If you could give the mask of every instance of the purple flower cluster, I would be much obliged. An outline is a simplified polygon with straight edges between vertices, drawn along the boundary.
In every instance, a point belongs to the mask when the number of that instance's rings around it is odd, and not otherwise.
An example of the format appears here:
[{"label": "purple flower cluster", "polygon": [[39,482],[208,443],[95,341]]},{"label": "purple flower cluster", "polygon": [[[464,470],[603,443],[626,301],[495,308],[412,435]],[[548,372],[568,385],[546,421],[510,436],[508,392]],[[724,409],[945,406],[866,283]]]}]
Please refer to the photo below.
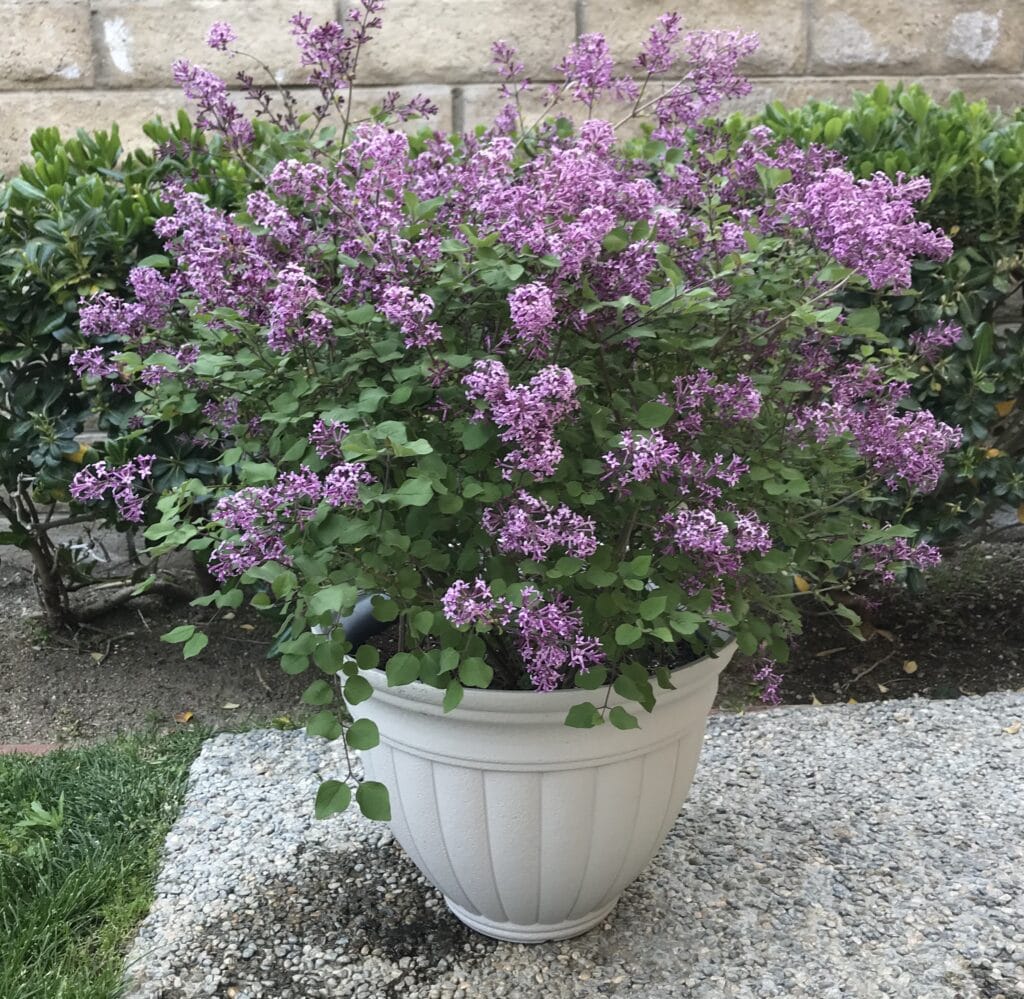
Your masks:
[{"label": "purple flower cluster", "polygon": [[881,477],[892,491],[907,487],[927,494],[935,489],[943,471],[945,453],[959,445],[962,435],[959,429],[940,422],[930,411],[899,412],[892,402],[865,403],[859,404],[840,400],[805,407],[796,414],[795,427],[798,433],[810,433],[819,443],[848,434],[860,456],[871,470]]},{"label": "purple flower cluster", "polygon": [[912,545],[904,538],[899,537],[885,541],[861,546],[854,550],[853,556],[855,560],[869,564],[884,582],[895,582],[897,569],[912,567],[923,571],[939,564],[942,560],[941,551],[936,547],[923,543]]},{"label": "purple flower cluster", "polygon": [[600,643],[584,633],[581,613],[566,594],[558,593],[546,600],[536,589],[528,588],[523,591],[523,602],[515,617],[516,645],[535,690],[548,691],[556,689],[574,672],[585,674],[590,668],[601,664],[606,658]]},{"label": "purple flower cluster", "polygon": [[495,538],[498,550],[504,554],[521,555],[538,561],[546,558],[550,549],[556,546],[569,555],[579,558],[588,558],[597,550],[596,525],[592,519],[575,513],[565,505],[555,508],[545,501],[520,490],[506,502],[486,510],[482,519],[483,528]]},{"label": "purple flower cluster", "polygon": [[566,595],[559,593],[547,600],[533,587],[523,588],[521,605],[517,607],[505,598],[495,598],[486,582],[478,577],[471,584],[460,579],[451,585],[442,599],[442,608],[446,618],[456,627],[482,626],[506,628],[511,634],[535,690],[544,691],[556,690],[573,672],[584,673],[605,660],[605,654],[599,642],[584,633],[581,614]]},{"label": "purple flower cluster", "polygon": [[69,362],[79,378],[88,376],[99,379],[110,377],[119,377],[120,371],[119,366],[108,358],[105,351],[99,347],[74,350],[69,357]]},{"label": "purple flower cluster", "polygon": [[959,342],[963,335],[963,327],[951,322],[942,322],[925,330],[912,334],[909,338],[910,345],[922,360],[929,364],[934,364],[945,350]]},{"label": "purple flower cluster", "polygon": [[601,98],[607,96],[622,100],[634,100],[639,92],[636,82],[628,77],[616,77],[614,73],[614,63],[606,38],[598,33],[582,34],[573,45],[557,69],[563,74],[574,99],[590,107]]},{"label": "purple flower cluster", "polygon": [[105,292],[101,292],[82,303],[79,314],[81,333],[88,338],[118,336],[136,345],[147,330],[162,327],[182,290],[183,283],[178,275],[166,278],[158,271],[149,267],[136,267],[128,275],[137,301],[130,302],[119,299]]},{"label": "purple flower cluster", "polygon": [[925,178],[891,181],[883,172],[859,181],[845,170],[834,166],[808,183],[784,185],[778,192],[778,207],[783,212],[788,212],[795,224],[807,230],[817,246],[829,253],[840,263],[862,273],[874,288],[907,289],[911,284],[911,261],[916,255],[944,261],[951,255],[953,246],[949,237],[914,219],[914,205],[928,195],[931,183]]},{"label": "purple flower cluster", "polygon": [[753,673],[753,681],[762,685],[761,699],[765,704],[776,705],[782,702],[779,689],[784,679],[783,675],[778,672],[778,665],[777,661],[762,654],[752,661]]},{"label": "purple flower cluster", "polygon": [[69,487],[70,495],[78,501],[97,501],[110,494],[122,518],[133,523],[141,523],[143,515],[143,500],[136,490],[139,482],[149,478],[152,473],[152,467],[156,459],[156,455],[140,455],[120,466],[111,468],[102,460],[85,467],[76,474]]},{"label": "purple flower cluster", "polygon": [[[239,149],[251,144],[254,136],[252,125],[231,98],[225,80],[208,70],[183,59],[174,62],[172,68],[174,80],[181,88],[186,98],[196,103],[199,110],[195,123],[200,127],[220,132],[225,136],[234,148]],[[224,37],[223,32],[218,32],[217,39]]]},{"label": "purple flower cluster", "polygon": [[247,487],[218,501],[210,520],[232,530],[236,535],[218,543],[211,556],[210,572],[221,581],[240,575],[250,569],[271,561],[291,564],[284,535],[312,518],[320,501],[333,506],[360,506],[359,487],[375,480],[362,464],[342,462],[331,468],[323,479],[306,466],[296,472],[283,473],[274,484],[264,487]]},{"label": "purple flower cluster", "polygon": [[495,598],[488,585],[482,578],[477,578],[471,583],[461,580],[453,582],[442,598],[442,610],[447,620],[457,628],[462,628],[482,624],[489,626],[495,624],[506,624],[513,609],[511,604],[504,598]]},{"label": "purple flower cluster", "polygon": [[428,321],[434,309],[434,301],[426,294],[417,295],[408,287],[392,285],[384,289],[377,309],[390,322],[398,326],[405,337],[406,348],[425,348],[440,341],[442,337],[442,331],[438,323]]},{"label": "purple flower cluster", "polygon": [[537,358],[546,356],[550,352],[551,342],[551,330],[555,322],[557,314],[553,292],[549,287],[538,282],[532,282],[517,287],[509,295],[508,300],[512,323],[519,341],[527,346],[530,356]]},{"label": "purple flower cluster", "polygon": [[312,311],[306,314],[309,306],[321,298],[315,280],[307,274],[299,264],[289,263],[277,276],[277,283],[271,294],[271,300],[267,341],[271,349],[283,353],[287,352],[299,344],[322,345],[326,343],[331,329],[331,323],[322,312]]},{"label": "purple flower cluster", "polygon": [[339,421],[326,422],[322,419],[317,419],[314,423],[308,438],[309,443],[313,445],[318,456],[325,461],[331,458],[341,458],[341,444],[350,431],[348,425]]},{"label": "purple flower cluster", "polygon": [[482,360],[475,363],[473,371],[463,378],[469,400],[482,400],[486,405],[485,410],[474,415],[477,420],[487,415],[501,430],[499,437],[503,442],[515,444],[515,449],[502,459],[503,477],[510,478],[515,470],[525,471],[539,480],[553,475],[564,454],[561,445],[554,436],[557,425],[580,407],[575,395],[576,388],[572,372],[567,368],[552,366],[544,367],[526,385],[512,386],[505,366],[498,360]]},{"label": "purple flower cluster", "polygon": [[232,42],[236,41],[238,37],[232,26],[228,22],[220,21],[216,21],[209,28],[206,39],[206,43],[210,48],[220,51],[227,51],[228,47]]},{"label": "purple flower cluster", "polygon": [[684,507],[661,517],[654,536],[664,543],[666,552],[686,555],[697,563],[700,573],[693,579],[691,588],[702,588],[708,575],[721,578],[735,574],[743,567],[743,555],[754,552],[764,555],[773,548],[770,534],[754,512],[736,516],[736,526],[731,539],[728,526],[720,520],[712,509]]},{"label": "purple flower cluster", "polygon": [[713,419],[729,423],[756,419],[760,411],[763,399],[748,375],[739,375],[733,383],[719,383],[713,373],[705,369],[701,369],[691,375],[678,377],[673,381],[674,398],[665,402],[674,406],[677,412],[674,426],[677,431],[692,435],[698,434],[703,428],[705,411],[709,412]]}]

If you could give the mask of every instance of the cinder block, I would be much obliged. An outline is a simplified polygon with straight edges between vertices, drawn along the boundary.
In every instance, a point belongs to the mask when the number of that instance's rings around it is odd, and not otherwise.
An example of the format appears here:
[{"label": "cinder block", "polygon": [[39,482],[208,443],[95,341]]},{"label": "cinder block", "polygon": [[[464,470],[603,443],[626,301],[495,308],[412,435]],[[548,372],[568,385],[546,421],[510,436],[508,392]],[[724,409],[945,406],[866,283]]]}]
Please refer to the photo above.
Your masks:
[{"label": "cinder block", "polygon": [[8,176],[17,170],[18,163],[30,159],[29,138],[34,131],[43,126],[57,126],[65,137],[73,135],[78,128],[94,131],[110,129],[112,123],[117,122],[125,148],[150,147],[151,143],[142,133],[142,125],[158,113],[166,119],[175,114],[184,102],[177,90],[137,91],[89,91],[69,92],[27,91],[0,93],[0,172]]},{"label": "cinder block", "polygon": [[809,72],[814,75],[868,73],[944,75],[967,71],[1018,72],[1024,63],[1024,19],[1005,0],[979,0],[966,8],[960,0],[919,0],[915,3],[893,3],[888,0],[858,0],[857,4],[840,0],[813,0]]},{"label": "cinder block", "polygon": [[[99,0],[93,3],[92,28],[97,82],[106,87],[158,87],[173,85],[171,66],[176,59],[184,58],[204,66],[232,83],[240,69],[252,74],[259,83],[305,83],[309,71],[299,65],[299,55],[288,20],[299,8],[317,23],[336,18],[333,0],[264,0],[112,0]],[[267,64],[265,70],[251,59],[215,51],[206,45],[207,31],[216,20],[230,23],[239,37],[231,46]]]},{"label": "cinder block", "polygon": [[0,8],[3,30],[0,34],[0,89],[13,89],[29,84],[35,88],[67,88],[92,87],[93,71],[89,19],[89,5],[87,0],[44,0],[44,2],[2,2]]},{"label": "cinder block", "polygon": [[677,9],[684,17],[684,30],[739,30],[758,33],[761,47],[741,66],[747,73],[759,75],[793,74],[803,72],[806,54],[804,8],[803,0],[776,0],[772,3],[752,3],[748,0],[692,0],[686,4],[674,5],[662,0],[585,0],[583,20],[585,31],[605,34],[622,70],[628,70],[658,16],[669,9]]},{"label": "cinder block", "polygon": [[491,43],[502,38],[517,47],[528,76],[538,79],[554,79],[554,70],[575,37],[575,6],[573,0],[410,0],[389,0],[383,14],[383,29],[361,56],[359,79],[365,84],[399,83],[418,80],[456,84],[498,79],[491,60]]}]

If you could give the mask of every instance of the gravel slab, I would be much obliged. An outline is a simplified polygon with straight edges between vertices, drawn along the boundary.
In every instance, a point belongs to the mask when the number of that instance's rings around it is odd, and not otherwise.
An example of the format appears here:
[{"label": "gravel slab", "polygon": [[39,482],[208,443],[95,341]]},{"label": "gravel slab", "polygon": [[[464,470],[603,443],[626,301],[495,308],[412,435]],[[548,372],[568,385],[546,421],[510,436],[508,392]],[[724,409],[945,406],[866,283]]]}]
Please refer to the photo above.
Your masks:
[{"label": "gravel slab", "polygon": [[1024,999],[1024,728],[1024,692],[946,701],[905,701],[833,707],[784,708],[742,716],[712,716],[697,779],[682,815],[651,868],[627,892],[605,925],[575,940],[532,946],[503,944],[477,936],[457,923],[383,828],[350,814],[318,824],[310,815],[316,785],[339,772],[336,747],[295,732],[262,731],[214,738],[194,764],[184,811],[169,836],[155,902],[128,959],[129,996],[133,999],[364,997],[368,999],[631,996],[640,999],[758,999],[762,997],[956,999]]}]

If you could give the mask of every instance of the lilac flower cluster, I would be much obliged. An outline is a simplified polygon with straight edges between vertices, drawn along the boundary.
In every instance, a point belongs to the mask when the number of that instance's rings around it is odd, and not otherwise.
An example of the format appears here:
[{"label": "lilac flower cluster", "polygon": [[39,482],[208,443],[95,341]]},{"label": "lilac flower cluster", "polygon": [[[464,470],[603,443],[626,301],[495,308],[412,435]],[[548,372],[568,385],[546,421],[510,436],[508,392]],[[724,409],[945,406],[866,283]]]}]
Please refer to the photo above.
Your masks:
[{"label": "lilac flower cluster", "polygon": [[697,563],[699,572],[690,582],[690,588],[696,592],[703,587],[708,576],[723,578],[736,574],[743,567],[743,556],[754,551],[764,556],[773,547],[768,530],[755,513],[750,512],[736,516],[736,525],[731,540],[728,526],[720,520],[712,509],[684,507],[661,517],[655,530],[655,537],[664,544],[666,553],[685,554]]},{"label": "lilac flower cluster", "polygon": [[505,554],[520,555],[537,560],[545,559],[553,546],[562,549],[566,554],[579,558],[588,558],[597,550],[596,525],[593,519],[579,515],[563,504],[556,508],[545,501],[520,490],[507,501],[484,512],[481,526],[494,537],[499,551]]},{"label": "lilac flower cluster", "polygon": [[807,229],[815,243],[841,263],[863,274],[874,288],[907,289],[911,283],[910,260],[919,255],[941,261],[952,255],[952,241],[926,224],[914,220],[914,205],[928,195],[931,183],[925,178],[891,181],[883,172],[859,181],[846,171],[835,166],[809,183],[784,185],[778,192],[778,208],[789,213],[795,224]]},{"label": "lilac flower cluster", "polygon": [[427,294],[416,295],[409,287],[392,285],[384,289],[377,309],[390,322],[398,326],[405,337],[406,348],[425,348],[440,341],[442,337],[441,327],[435,322],[428,321],[434,309],[434,302]]},{"label": "lilac flower cluster", "polygon": [[574,672],[584,674],[592,667],[601,664],[606,658],[600,643],[584,633],[581,613],[566,594],[558,593],[546,600],[536,589],[528,588],[523,591],[523,602],[515,617],[516,641],[519,652],[534,688],[539,691],[555,690]]},{"label": "lilac flower cluster", "polygon": [[324,460],[332,458],[341,459],[341,444],[350,431],[348,425],[339,421],[332,421],[328,422],[318,418],[314,423],[308,438],[309,443],[313,445],[318,456]]},{"label": "lilac flower cluster", "polygon": [[[186,98],[196,103],[199,110],[195,123],[200,127],[221,132],[235,148],[240,149],[252,143],[254,134],[252,125],[231,98],[225,81],[210,71],[183,59],[173,62],[172,71],[174,80],[181,87]],[[215,40],[226,37],[220,32]]]},{"label": "lilac flower cluster", "polygon": [[754,682],[761,684],[762,688],[761,697],[762,702],[771,705],[776,705],[782,702],[779,690],[785,677],[778,671],[778,664],[776,660],[761,654],[752,661]]},{"label": "lilac flower cluster", "polygon": [[486,414],[502,430],[498,437],[503,441],[517,446],[502,459],[503,476],[510,479],[514,471],[524,471],[539,479],[552,476],[565,453],[554,435],[556,426],[580,407],[575,395],[576,387],[572,372],[566,368],[551,365],[542,369],[525,385],[511,386],[505,366],[499,361],[476,361],[472,372],[463,378],[469,400],[482,400],[487,406],[473,415],[475,419],[483,419]]},{"label": "lilac flower cluster", "polygon": [[232,26],[228,22],[220,21],[216,21],[209,28],[206,39],[206,43],[210,48],[220,51],[227,51],[228,47],[232,42],[236,41],[238,37]]},{"label": "lilac flower cluster", "polygon": [[100,347],[74,350],[69,357],[69,362],[79,378],[88,376],[99,379],[110,377],[119,377],[120,371],[119,366],[108,358],[105,351]]},{"label": "lilac flower cluster", "polygon": [[513,610],[511,603],[504,598],[495,598],[488,584],[482,578],[477,578],[471,583],[459,579],[451,584],[442,598],[442,611],[449,622],[459,629],[480,624],[486,625],[506,624]]},{"label": "lilac flower cluster", "polygon": [[574,99],[590,107],[603,96],[610,96],[623,100],[634,100],[639,92],[636,82],[628,77],[615,77],[614,63],[606,38],[598,33],[582,34],[573,45],[557,69],[563,74]]},{"label": "lilac flower cluster", "polygon": [[70,495],[78,501],[97,501],[109,494],[113,499],[120,515],[123,519],[133,523],[141,523],[143,515],[143,500],[136,490],[139,482],[151,476],[156,455],[140,455],[117,467],[110,467],[102,460],[84,467],[76,474],[69,487]]},{"label": "lilac flower cluster", "polygon": [[509,307],[513,326],[516,331],[518,340],[527,346],[529,355],[534,358],[545,357],[551,350],[551,330],[555,322],[557,314],[552,289],[538,282],[532,282],[517,287],[508,296]]},{"label": "lilac flower cluster", "polygon": [[248,487],[219,500],[210,518],[236,534],[218,543],[213,551],[210,562],[210,572],[221,581],[243,574],[247,570],[272,561],[289,565],[291,561],[284,535],[312,518],[320,501],[333,506],[360,506],[359,487],[375,480],[362,464],[342,462],[331,468],[323,479],[305,465],[300,471],[284,473],[272,486]]},{"label": "lilac flower cluster", "polygon": [[442,608],[446,618],[456,627],[482,626],[506,628],[511,634],[535,690],[544,691],[556,690],[573,672],[584,673],[605,660],[606,656],[599,642],[584,633],[581,614],[566,594],[558,593],[548,600],[534,587],[523,588],[521,605],[517,607],[504,597],[496,599],[484,579],[476,578],[471,584],[460,579],[451,585],[442,599]]},{"label": "lilac flower cluster", "polygon": [[82,303],[79,315],[81,332],[85,337],[93,339],[115,335],[136,345],[147,330],[161,327],[165,322],[183,288],[183,283],[179,275],[166,278],[158,271],[149,267],[136,267],[129,273],[129,280],[137,300],[130,303],[103,292]]},{"label": "lilac flower cluster", "polygon": [[761,395],[748,375],[740,375],[731,383],[720,383],[712,372],[701,369],[691,375],[678,377],[673,380],[674,396],[672,400],[662,400],[674,406],[677,412],[674,425],[676,430],[694,436],[703,430],[705,409],[714,419],[729,423],[756,419],[760,411],[762,403]]},{"label": "lilac flower cluster", "polygon": [[855,560],[869,564],[877,575],[885,582],[895,582],[897,569],[912,567],[923,571],[939,564],[942,559],[941,550],[925,543],[911,544],[904,538],[898,537],[886,541],[860,546],[854,550],[853,556]]},{"label": "lilac flower cluster", "polygon": [[283,353],[287,352],[299,344],[322,345],[326,342],[331,329],[330,320],[320,311],[305,312],[310,305],[321,298],[315,281],[299,264],[289,263],[277,276],[276,285],[271,293],[271,300],[267,341],[271,349]]},{"label": "lilac flower cluster", "polygon": [[857,452],[871,470],[882,478],[892,491],[907,487],[927,494],[935,489],[943,471],[945,453],[958,446],[961,440],[961,429],[941,423],[930,411],[899,412],[891,402],[854,404],[844,401],[826,402],[802,408],[796,415],[794,426],[798,433],[808,433],[821,443],[848,434]]},{"label": "lilac flower cluster", "polygon": [[957,324],[950,322],[942,322],[925,330],[912,334],[909,338],[910,345],[922,360],[929,364],[934,364],[945,350],[959,342],[963,336],[963,328]]}]

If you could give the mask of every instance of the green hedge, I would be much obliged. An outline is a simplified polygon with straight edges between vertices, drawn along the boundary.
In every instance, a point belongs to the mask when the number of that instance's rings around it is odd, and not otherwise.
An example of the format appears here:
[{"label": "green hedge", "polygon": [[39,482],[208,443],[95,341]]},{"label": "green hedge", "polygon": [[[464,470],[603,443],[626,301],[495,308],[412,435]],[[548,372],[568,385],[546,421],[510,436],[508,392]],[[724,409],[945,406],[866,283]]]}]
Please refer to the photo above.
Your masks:
[{"label": "green hedge", "polygon": [[1024,111],[1013,117],[954,93],[945,104],[933,100],[919,85],[892,89],[880,84],[872,93],[857,95],[847,109],[817,100],[792,110],[773,103],[759,117],[735,120],[738,135],[755,125],[767,125],[777,136],[803,146],[822,144],[838,151],[856,176],[869,177],[875,172],[929,177],[933,192],[921,207],[920,218],[947,230],[956,251],[945,265],[923,260],[914,266],[912,292],[859,297],[852,304],[879,308],[885,332],[901,346],[910,333],[946,320],[961,324],[965,337],[932,365],[921,367],[913,389],[917,403],[963,429],[964,443],[936,494],[916,500],[912,518],[940,539],[953,540],[969,528],[978,526],[1001,504],[1024,504],[1024,344],[1019,306],[1009,313],[1010,300],[1024,279]]}]

